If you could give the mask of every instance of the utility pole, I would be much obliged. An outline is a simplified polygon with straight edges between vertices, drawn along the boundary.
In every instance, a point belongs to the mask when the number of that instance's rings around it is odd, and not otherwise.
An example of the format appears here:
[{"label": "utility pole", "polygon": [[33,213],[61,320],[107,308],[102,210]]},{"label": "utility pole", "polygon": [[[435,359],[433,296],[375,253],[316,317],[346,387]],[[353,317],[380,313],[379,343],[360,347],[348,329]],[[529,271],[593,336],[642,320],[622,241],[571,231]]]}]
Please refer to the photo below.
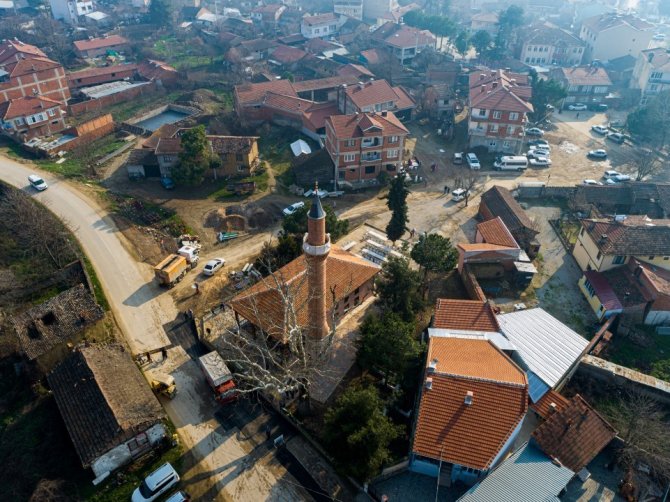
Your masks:
[{"label": "utility pole", "polygon": [[442,462],[442,458],[443,450],[444,446],[443,445],[440,451],[440,456],[438,470],[437,481],[435,498],[435,502],[438,502],[439,489],[440,483],[440,479]]}]

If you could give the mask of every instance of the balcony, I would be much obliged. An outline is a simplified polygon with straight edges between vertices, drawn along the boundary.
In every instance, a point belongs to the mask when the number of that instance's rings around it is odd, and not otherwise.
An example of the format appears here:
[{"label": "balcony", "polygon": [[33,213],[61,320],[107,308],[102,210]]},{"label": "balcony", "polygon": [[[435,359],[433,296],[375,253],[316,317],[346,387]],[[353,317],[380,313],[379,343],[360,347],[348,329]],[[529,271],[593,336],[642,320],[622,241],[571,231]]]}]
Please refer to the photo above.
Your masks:
[{"label": "balcony", "polygon": [[362,148],[369,148],[378,147],[382,145],[382,138],[376,137],[374,138],[365,138],[363,139],[361,144]]},{"label": "balcony", "polygon": [[376,162],[381,160],[382,156],[380,152],[377,152],[373,153],[365,154],[361,155],[361,162]]}]

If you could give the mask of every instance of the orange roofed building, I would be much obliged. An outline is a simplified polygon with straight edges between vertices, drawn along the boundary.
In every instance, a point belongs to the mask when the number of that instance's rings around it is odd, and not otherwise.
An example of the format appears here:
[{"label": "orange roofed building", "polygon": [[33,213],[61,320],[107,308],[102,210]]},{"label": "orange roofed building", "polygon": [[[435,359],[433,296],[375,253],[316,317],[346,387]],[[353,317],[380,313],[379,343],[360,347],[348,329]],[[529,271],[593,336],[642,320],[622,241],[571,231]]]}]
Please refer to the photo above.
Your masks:
[{"label": "orange roofed building", "polygon": [[525,373],[507,356],[489,340],[472,338],[430,337],[424,381],[421,391],[420,404],[411,449],[410,470],[438,478],[448,486],[457,481],[473,484],[501,461],[512,445],[521,429],[528,408],[528,385]]}]

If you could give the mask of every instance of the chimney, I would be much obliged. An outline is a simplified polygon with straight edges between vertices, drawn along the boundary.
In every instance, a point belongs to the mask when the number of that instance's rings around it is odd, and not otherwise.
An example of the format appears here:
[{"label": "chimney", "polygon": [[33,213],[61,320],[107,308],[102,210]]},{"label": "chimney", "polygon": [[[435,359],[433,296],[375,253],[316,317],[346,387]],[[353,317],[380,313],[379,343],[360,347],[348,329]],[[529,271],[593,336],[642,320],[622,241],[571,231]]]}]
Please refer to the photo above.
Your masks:
[{"label": "chimney", "polygon": [[427,369],[428,373],[433,373],[437,370],[436,369],[438,363],[438,359],[436,358],[435,358],[430,361],[430,362]]},{"label": "chimney", "polygon": [[492,77],[495,77],[496,75],[496,71],[494,70],[492,71],[490,72],[492,73],[490,73]]},{"label": "chimney", "polygon": [[492,89],[496,89],[498,84],[498,82],[493,82],[492,85]]},{"label": "chimney", "polygon": [[382,111],[381,114],[382,117],[387,117],[387,111]]},{"label": "chimney", "polygon": [[425,387],[427,390],[431,390],[432,388],[433,381],[432,377],[428,377],[425,381]]},{"label": "chimney", "polygon": [[557,406],[555,402],[551,402],[549,405],[549,411],[548,409],[549,414],[552,414],[556,412],[557,410]]},{"label": "chimney", "polygon": [[485,79],[486,75],[482,73],[482,74],[479,75],[479,80],[481,80]]},{"label": "chimney", "polygon": [[464,404],[468,406],[471,406],[473,402],[473,399],[474,395],[472,391],[467,391],[466,395],[464,399]]},{"label": "chimney", "polygon": [[603,242],[607,240],[608,239],[608,235],[606,234],[602,234],[600,238],[600,242]]},{"label": "chimney", "polygon": [[484,93],[486,90],[486,85],[482,84],[484,85],[481,85],[480,89],[480,93]]}]

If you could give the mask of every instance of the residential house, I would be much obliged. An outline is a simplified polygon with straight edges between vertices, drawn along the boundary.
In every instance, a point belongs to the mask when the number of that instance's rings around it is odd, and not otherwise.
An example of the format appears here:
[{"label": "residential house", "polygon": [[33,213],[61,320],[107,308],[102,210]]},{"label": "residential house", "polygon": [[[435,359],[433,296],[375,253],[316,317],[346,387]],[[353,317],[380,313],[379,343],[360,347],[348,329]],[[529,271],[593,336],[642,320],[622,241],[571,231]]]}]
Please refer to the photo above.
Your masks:
[{"label": "residential house", "polygon": [[404,141],[409,132],[392,112],[381,112],[380,114],[372,113],[362,113],[351,115],[334,115],[326,118],[326,138],[325,147],[334,163],[338,182],[357,183],[364,182],[377,178],[381,172],[396,173],[402,162],[402,154],[404,150]]},{"label": "residential house", "polygon": [[82,283],[58,294],[52,298],[18,314],[12,317],[12,323],[20,343],[22,351],[28,359],[32,361],[50,353],[59,346],[64,347],[66,343],[77,342],[76,337],[103,317],[104,313],[101,307],[97,305],[93,296]]},{"label": "residential house", "polygon": [[282,4],[267,4],[254,8],[251,12],[251,18],[263,27],[276,29],[281,17],[288,8]]},{"label": "residential house", "polygon": [[582,271],[592,270],[602,272],[624,265],[632,258],[666,270],[670,270],[670,220],[653,220],[645,216],[617,216],[611,219],[587,219],[581,220],[581,227],[572,253]]},{"label": "residential house", "polygon": [[156,83],[160,86],[169,87],[175,84],[179,78],[179,73],[175,68],[162,61],[154,60],[149,59],[139,64],[137,70],[140,76],[145,79]]},{"label": "residential house", "polygon": [[[226,56],[227,61],[236,62],[242,61],[245,62],[263,61],[267,60],[277,46],[279,44],[275,41],[264,39],[254,39],[250,40],[245,40],[235,47],[231,48]],[[239,56],[236,57],[230,57],[231,52]]]},{"label": "residential house", "polygon": [[470,147],[482,146],[493,152],[520,153],[525,138],[524,133],[524,127],[527,121],[527,114],[533,111],[531,101],[532,91],[526,75],[517,74],[501,70],[488,70],[480,73],[474,72],[470,75],[469,84],[469,110],[468,123],[469,143]]},{"label": "residential house", "polygon": [[400,61],[401,65],[408,63],[418,54],[424,50],[431,49],[435,50],[437,38],[430,31],[426,30],[422,30],[406,25],[400,25],[389,22],[381,26],[373,33],[373,37],[383,46],[389,49],[394,57]]},{"label": "residential house", "polygon": [[307,52],[298,48],[285,45],[279,45],[274,48],[271,55],[268,60],[268,62],[285,70],[289,70],[294,69],[296,64],[298,64],[301,60],[307,56]]},{"label": "residential house", "polygon": [[532,440],[544,453],[559,464],[574,472],[578,473],[588,465],[616,436],[616,430],[577,393],[564,408],[551,414],[532,434]]},{"label": "residential house", "polygon": [[654,25],[642,20],[631,14],[606,13],[601,15],[597,15],[583,20],[579,36],[586,44],[587,48],[584,61],[591,61],[596,59],[604,61],[627,55],[637,57],[640,52],[648,48],[655,30]]},{"label": "residential house", "polygon": [[326,14],[310,15],[306,15],[302,18],[301,25],[301,34],[308,39],[319,37],[326,37],[336,35],[339,31],[340,27],[345,23],[346,17],[338,15],[334,13],[324,13]]},{"label": "residential house", "polygon": [[80,23],[81,17],[95,11],[94,2],[91,0],[49,0],[50,5],[53,18],[64,22],[71,25],[76,25]]},{"label": "residential house", "polygon": [[357,64],[353,64],[349,63],[339,67],[337,71],[337,76],[348,77],[353,77],[358,79],[358,81],[364,81],[374,77],[375,75],[368,69],[364,66]]},{"label": "residential house", "polygon": [[246,177],[252,175],[259,164],[258,137],[246,136],[219,136],[207,135],[212,151],[217,157],[221,161],[221,165],[216,168],[216,176],[241,176]]},{"label": "residential house", "polygon": [[51,60],[37,47],[15,40],[7,40],[0,43],[0,103],[13,99],[38,96],[57,101],[64,105],[70,97],[70,93],[64,69],[61,64]]},{"label": "residential house", "polygon": [[520,502],[531,501],[558,501],[561,493],[576,473],[548,456],[532,441],[526,443],[497,467],[485,478],[474,486],[460,498],[457,502],[489,502],[499,500]]},{"label": "residential house", "polygon": [[479,31],[486,31],[493,39],[497,35],[499,27],[499,15],[495,12],[482,12],[472,15],[470,23],[470,33],[473,35]]},{"label": "residential house", "polygon": [[60,102],[39,96],[27,96],[0,103],[0,129],[2,133],[20,142],[25,142],[35,138],[50,136],[65,129],[65,112],[63,106]]},{"label": "residential house", "polygon": [[604,66],[612,83],[620,88],[627,88],[631,86],[631,82],[634,70],[637,62],[636,58],[630,55],[627,55],[612,59],[605,63]]},{"label": "residential house", "polygon": [[138,67],[136,64],[120,64],[110,66],[91,68],[73,72],[67,73],[67,79],[69,87],[74,90],[79,88],[111,82],[131,79],[136,74]]},{"label": "residential house", "polygon": [[399,4],[397,0],[364,0],[363,7],[363,18],[370,21],[375,22],[379,19],[384,17],[384,15],[398,8]]},{"label": "residential house", "polygon": [[362,0],[334,0],[333,6],[335,14],[345,16],[362,22],[363,17],[364,1]]},{"label": "residential house", "polygon": [[575,188],[575,193],[570,197],[580,211],[588,212],[593,205],[600,213],[620,215],[646,215],[653,219],[660,219],[670,217],[670,184],[666,183],[638,182],[632,181],[628,183],[612,185],[581,185]]},{"label": "residential house", "polygon": [[366,83],[360,82],[354,85],[342,85],[337,91],[337,103],[339,111],[345,115],[360,113],[365,113],[391,111],[402,121],[411,120],[413,111],[416,106],[415,102],[408,92],[399,86],[392,87],[386,80],[371,80]]},{"label": "residential house", "polygon": [[530,65],[545,65],[572,66],[581,64],[585,49],[586,43],[569,32],[549,23],[543,23],[524,34],[519,57],[520,61]]},{"label": "residential house", "polygon": [[125,37],[118,35],[110,35],[99,38],[90,38],[86,40],[80,40],[74,42],[75,51],[77,55],[83,58],[92,58],[104,55],[109,51],[122,52],[128,49],[129,45],[129,41]]},{"label": "residential house", "polygon": [[562,100],[562,106],[565,110],[570,104],[579,103],[590,105],[604,103],[606,98],[610,92],[613,85],[605,69],[600,66],[585,66],[553,69],[550,73],[550,76],[562,84],[568,95]]},{"label": "residential house", "polygon": [[366,44],[370,37],[370,26],[364,22],[350,17],[345,17],[345,22],[340,28],[338,36],[338,41],[346,46],[355,43],[362,46]]},{"label": "residential house", "polygon": [[107,477],[115,470],[143,455],[161,443],[168,433],[164,423],[165,413],[128,351],[116,344],[96,344],[76,349],[46,377],[68,432],[83,466],[92,469],[98,483]]},{"label": "residential house", "polygon": [[540,308],[535,308],[499,315],[497,319],[502,333],[515,348],[511,358],[526,371],[529,389],[528,393],[532,402],[536,403],[551,389],[560,390],[576,369],[588,345],[588,341],[577,333]]},{"label": "residential house", "polygon": [[499,216],[500,218],[521,248],[533,258],[539,251],[539,244],[536,237],[539,232],[536,226],[512,195],[508,189],[498,186],[494,186],[482,195],[478,213],[479,217],[485,221],[491,220]]},{"label": "residential house", "polygon": [[524,373],[514,362],[490,341],[485,339],[444,337],[429,337],[427,361],[420,394],[420,403],[412,440],[409,468],[413,471],[435,477],[448,486],[458,481],[471,485],[483,477],[504,458],[519,434],[528,408],[528,382]]},{"label": "residential house", "polygon": [[643,106],[651,99],[660,93],[670,89],[670,55],[665,48],[658,47],[658,48],[649,49],[639,52],[630,83],[630,88],[641,90],[641,96],[640,105]]},{"label": "residential house", "polygon": [[161,177],[170,177],[172,174],[172,168],[178,164],[179,160],[179,155],[183,150],[181,145],[181,141],[179,137],[167,138],[164,137],[159,139],[154,152],[158,162]]}]

